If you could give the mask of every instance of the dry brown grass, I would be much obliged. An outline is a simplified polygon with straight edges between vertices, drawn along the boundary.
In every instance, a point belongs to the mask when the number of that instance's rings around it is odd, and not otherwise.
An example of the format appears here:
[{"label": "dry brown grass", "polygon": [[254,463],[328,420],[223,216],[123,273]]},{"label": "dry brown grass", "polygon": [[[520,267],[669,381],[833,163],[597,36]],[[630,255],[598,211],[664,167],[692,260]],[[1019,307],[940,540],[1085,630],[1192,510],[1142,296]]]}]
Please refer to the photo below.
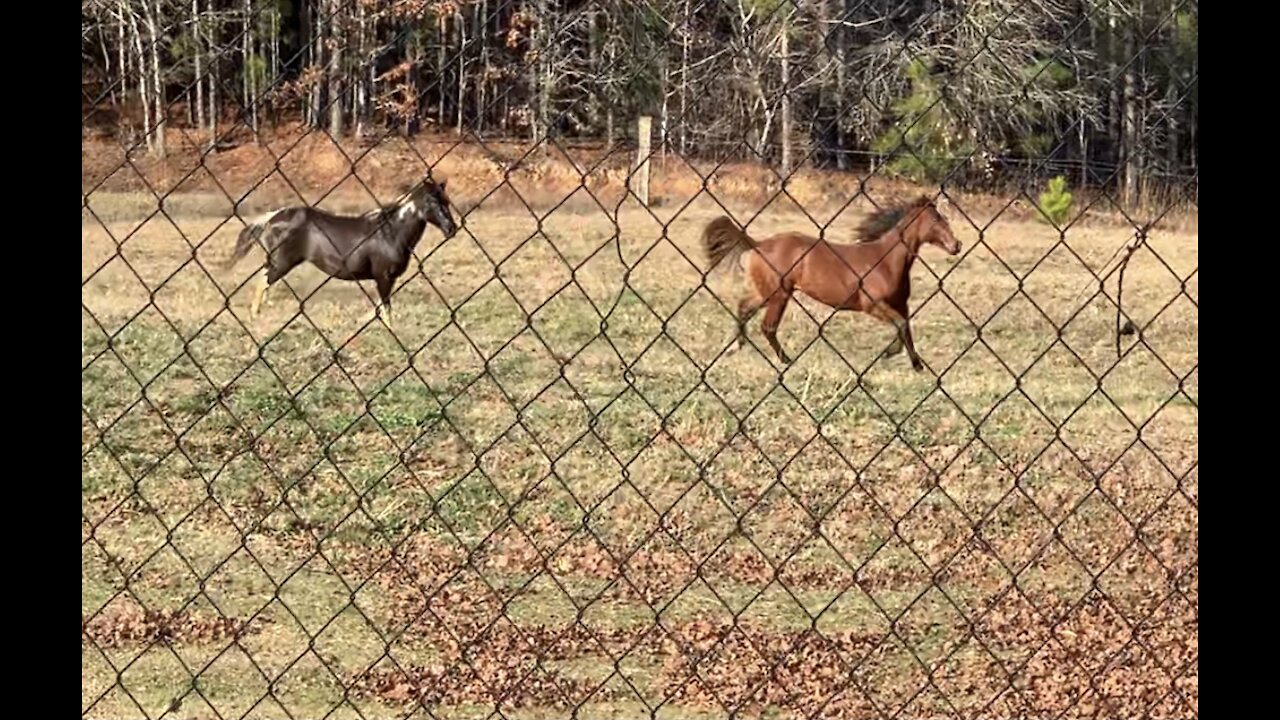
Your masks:
[{"label": "dry brown grass", "polygon": [[[1158,229],[1129,267],[1125,308],[1143,332],[1117,361],[1109,306],[1073,297],[1098,267],[1129,235],[1103,222],[1072,229],[1063,248],[1051,228],[1004,215],[982,231],[954,222],[967,251],[957,260],[927,251],[915,274],[915,337],[929,371],[915,375],[904,358],[876,362],[890,331],[863,316],[833,316],[808,301],[789,310],[780,337],[797,362],[783,372],[755,350],[721,358],[734,324],[702,276],[697,232],[720,208],[703,196],[684,209],[678,184],[653,212],[627,205],[612,220],[583,195],[539,220],[504,199],[470,196],[464,231],[447,243],[431,230],[418,251],[423,268],[396,291],[396,333],[363,322],[367,290],[301,269],[288,279],[305,304],[280,290],[258,320],[247,319],[246,266],[218,273],[240,224],[195,195],[175,196],[170,218],[149,218],[139,196],[95,193],[82,230],[83,314],[83,614],[97,623],[82,648],[82,699],[93,718],[132,713],[134,699],[153,717],[186,693],[174,717],[285,715],[395,715],[417,697],[441,717],[483,717],[499,701],[508,717],[559,717],[581,702],[587,718],[633,716],[667,697],[661,717],[724,717],[723,703],[760,718],[819,711],[836,718],[902,710],[907,716],[1025,717],[1055,714],[1071,703],[1083,716],[1195,713],[1197,589],[1198,249],[1194,233]],[[758,237],[789,228],[817,232],[805,215],[770,206],[747,229]],[[833,239],[850,236],[862,206],[819,218]],[[599,323],[623,286],[614,236],[632,273],[604,335]],[[204,638],[199,630],[219,615],[235,621]],[[196,695],[185,667],[202,670]]]},{"label": "dry brown grass", "polygon": [[[482,146],[450,136],[391,137],[371,145],[345,139],[341,144],[301,126],[287,125],[275,131],[263,131],[261,142],[247,142],[233,149],[210,154],[200,148],[202,137],[176,132],[163,159],[136,152],[126,164],[121,147],[113,141],[85,140],[82,153],[83,191],[122,212],[139,212],[158,197],[171,198],[176,207],[203,205],[210,214],[226,215],[233,201],[241,202],[242,215],[296,202],[325,203],[338,208],[364,208],[377,199],[386,200],[430,166],[434,172],[453,179],[452,196],[464,207],[480,202],[514,211],[565,204],[573,210],[597,212],[600,205],[613,210],[626,195],[626,179],[634,151],[625,145],[563,144],[538,154],[519,142],[490,139]],[[833,216],[852,203],[856,211],[918,195],[923,188],[877,174],[870,177],[806,167],[798,170],[783,184],[775,171],[763,165],[660,154],[651,163],[651,204],[675,209],[711,194],[721,203],[784,213],[809,213],[822,218]],[[1152,197],[1146,206],[1122,213],[1112,200],[1086,190],[1076,192],[1079,217],[1074,224],[1130,228],[1132,218],[1143,224],[1158,219],[1161,227],[1192,233],[1198,230],[1198,212],[1181,197]],[[1039,214],[1030,201],[1042,188],[1030,187],[985,194],[948,190],[979,227],[999,216],[1009,220],[1034,220]],[[104,199],[114,193],[136,193],[140,198],[130,205]]]}]

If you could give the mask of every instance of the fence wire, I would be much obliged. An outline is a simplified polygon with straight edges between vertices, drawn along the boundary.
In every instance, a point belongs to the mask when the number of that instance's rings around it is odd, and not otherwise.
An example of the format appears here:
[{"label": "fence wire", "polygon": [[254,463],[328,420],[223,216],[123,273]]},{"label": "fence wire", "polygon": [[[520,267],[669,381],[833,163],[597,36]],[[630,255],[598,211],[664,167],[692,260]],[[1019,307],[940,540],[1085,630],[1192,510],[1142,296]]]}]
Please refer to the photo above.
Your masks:
[{"label": "fence wire", "polygon": [[[417,1],[87,0],[82,13],[82,716],[98,718],[719,717],[875,718],[1198,717],[1197,3],[1176,0],[964,3],[790,0]],[[707,222],[726,214],[757,241],[789,231],[851,244],[865,219],[924,194],[963,243],[959,256],[920,247],[907,293],[923,370],[893,355],[894,327],[796,294],[778,334],[793,362],[780,362],[752,319],[743,351],[732,352],[742,279],[712,270],[701,241]],[[357,216],[393,204],[422,177],[447,181],[459,232],[447,238],[429,224],[394,292],[395,325],[374,314],[373,290],[301,265],[256,314],[248,310],[257,268],[224,269],[237,235],[261,213],[305,205]]]}]

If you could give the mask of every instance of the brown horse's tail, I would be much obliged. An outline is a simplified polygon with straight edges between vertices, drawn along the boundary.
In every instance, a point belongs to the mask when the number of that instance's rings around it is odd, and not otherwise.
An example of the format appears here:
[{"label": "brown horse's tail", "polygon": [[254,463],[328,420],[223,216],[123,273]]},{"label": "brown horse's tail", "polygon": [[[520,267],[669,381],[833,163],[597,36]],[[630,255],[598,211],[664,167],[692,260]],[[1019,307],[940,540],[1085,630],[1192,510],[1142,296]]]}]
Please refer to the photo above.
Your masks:
[{"label": "brown horse's tail", "polygon": [[703,246],[712,270],[722,267],[731,270],[736,268],[738,259],[743,253],[756,248],[757,243],[728,217],[722,216],[711,221],[704,229],[702,240]]},{"label": "brown horse's tail", "polygon": [[266,216],[252,221],[239,233],[235,247],[231,256],[224,264],[223,269],[230,270],[247,254],[252,247],[261,238],[272,216]]}]

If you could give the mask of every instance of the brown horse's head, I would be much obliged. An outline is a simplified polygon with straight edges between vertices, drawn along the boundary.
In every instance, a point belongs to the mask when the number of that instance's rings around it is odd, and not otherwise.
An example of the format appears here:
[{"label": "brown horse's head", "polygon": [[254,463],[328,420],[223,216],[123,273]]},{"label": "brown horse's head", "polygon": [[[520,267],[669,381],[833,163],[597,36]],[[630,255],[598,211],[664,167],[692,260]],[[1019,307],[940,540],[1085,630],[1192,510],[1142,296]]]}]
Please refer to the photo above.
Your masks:
[{"label": "brown horse's head", "polygon": [[906,211],[907,224],[905,230],[907,235],[914,234],[918,245],[929,244],[936,245],[952,255],[958,254],[961,249],[961,244],[952,231],[948,221],[931,198],[921,195]]},{"label": "brown horse's head", "polygon": [[867,217],[858,228],[859,242],[871,242],[879,239],[892,230],[898,230],[901,238],[916,249],[925,244],[935,244],[953,255],[960,253],[961,245],[952,232],[948,221],[938,209],[933,200],[926,196],[921,196],[913,202],[876,211]]}]

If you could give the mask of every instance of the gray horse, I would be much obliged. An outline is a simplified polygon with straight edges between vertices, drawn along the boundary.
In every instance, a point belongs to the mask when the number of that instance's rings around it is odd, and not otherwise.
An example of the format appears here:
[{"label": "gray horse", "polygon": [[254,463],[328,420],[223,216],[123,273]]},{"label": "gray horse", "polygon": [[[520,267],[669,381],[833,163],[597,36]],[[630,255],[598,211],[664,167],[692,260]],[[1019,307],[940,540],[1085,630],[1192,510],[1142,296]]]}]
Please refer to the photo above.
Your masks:
[{"label": "gray horse", "polygon": [[303,262],[309,262],[334,278],[353,281],[374,280],[380,297],[376,313],[390,326],[390,296],[396,280],[402,275],[428,223],[438,226],[446,238],[453,237],[457,228],[450,209],[451,203],[445,192],[446,180],[437,183],[426,177],[402,195],[394,204],[357,216],[340,216],[313,207],[297,206],[276,210],[253,221],[241,231],[227,268],[234,266],[257,242],[266,251],[267,261],[259,276],[250,315],[257,316],[271,286]]}]

